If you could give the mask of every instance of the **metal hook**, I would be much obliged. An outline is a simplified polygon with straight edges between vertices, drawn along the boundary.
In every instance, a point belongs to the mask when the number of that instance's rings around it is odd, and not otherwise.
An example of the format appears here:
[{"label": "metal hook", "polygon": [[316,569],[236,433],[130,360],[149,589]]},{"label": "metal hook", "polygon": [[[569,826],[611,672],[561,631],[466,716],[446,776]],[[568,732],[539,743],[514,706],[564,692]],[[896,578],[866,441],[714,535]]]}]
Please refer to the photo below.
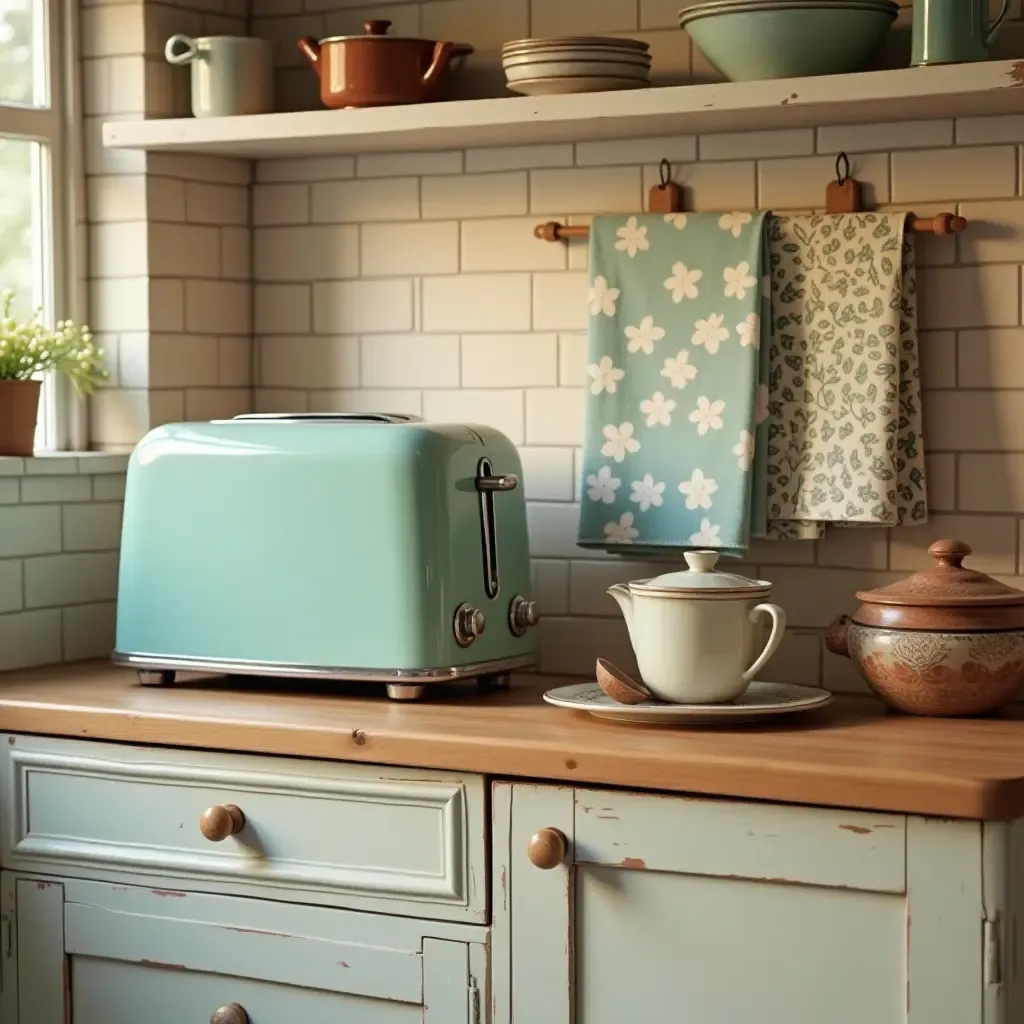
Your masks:
[{"label": "metal hook", "polygon": [[[842,187],[850,176],[850,165],[848,157],[845,152],[840,152],[836,159],[836,166],[837,183]],[[846,170],[841,170],[842,166]]]},{"label": "metal hook", "polygon": [[671,162],[664,158],[660,161],[659,168],[660,189],[665,189],[671,181]]}]

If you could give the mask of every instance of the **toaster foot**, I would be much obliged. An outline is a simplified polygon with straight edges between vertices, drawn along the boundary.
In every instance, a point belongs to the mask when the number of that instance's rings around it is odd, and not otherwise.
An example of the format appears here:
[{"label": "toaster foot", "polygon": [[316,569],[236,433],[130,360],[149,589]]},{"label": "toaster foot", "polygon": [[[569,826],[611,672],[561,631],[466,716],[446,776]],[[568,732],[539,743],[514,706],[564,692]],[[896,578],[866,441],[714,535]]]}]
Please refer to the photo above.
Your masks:
[{"label": "toaster foot", "polygon": [[387,684],[387,691],[388,697],[394,700],[414,700],[420,698],[423,694],[425,690],[425,685],[399,684]]},{"label": "toaster foot", "polygon": [[175,684],[176,674],[174,670],[138,670],[137,674],[140,685],[145,686],[168,686]]},{"label": "toaster foot", "polygon": [[482,675],[477,678],[478,687],[483,690],[506,689],[510,684],[510,673],[498,673],[496,674]]}]

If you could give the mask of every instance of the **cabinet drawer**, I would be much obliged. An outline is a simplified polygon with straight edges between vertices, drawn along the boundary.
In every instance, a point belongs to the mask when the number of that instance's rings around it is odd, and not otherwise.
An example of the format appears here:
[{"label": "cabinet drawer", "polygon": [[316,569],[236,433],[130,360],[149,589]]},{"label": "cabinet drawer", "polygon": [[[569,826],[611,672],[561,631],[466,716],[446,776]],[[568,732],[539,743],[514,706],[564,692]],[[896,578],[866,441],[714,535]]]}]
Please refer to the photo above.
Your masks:
[{"label": "cabinet drawer", "polygon": [[[383,911],[388,913],[484,922],[486,914],[484,792],[482,777],[295,759],[211,754],[8,735],[2,747],[2,866],[86,877],[145,876],[147,884]],[[217,842],[204,837],[199,824],[206,809],[233,806],[242,812],[242,829]]]},{"label": "cabinet drawer", "polygon": [[[231,1024],[333,1024],[349,1020],[377,1024],[468,1024],[486,973],[484,928],[448,922],[425,922],[363,913],[193,893],[171,900],[143,888],[84,880],[42,881],[5,871],[2,886],[3,916],[13,924],[16,971],[4,971],[3,1006],[19,1006],[18,1024],[179,1024],[220,1019]],[[239,1009],[215,1016],[217,1009],[234,1005]],[[69,1012],[60,1006],[67,992]]]}]

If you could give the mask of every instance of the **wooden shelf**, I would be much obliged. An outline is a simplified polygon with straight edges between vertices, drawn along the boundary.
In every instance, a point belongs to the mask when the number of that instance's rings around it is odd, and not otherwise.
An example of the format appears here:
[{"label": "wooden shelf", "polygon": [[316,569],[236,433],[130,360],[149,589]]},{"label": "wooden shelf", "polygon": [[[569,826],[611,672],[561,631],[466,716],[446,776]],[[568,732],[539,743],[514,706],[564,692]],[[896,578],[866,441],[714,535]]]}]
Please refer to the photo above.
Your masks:
[{"label": "wooden shelf", "polygon": [[324,110],[222,118],[189,118],[106,123],[103,130],[104,145],[113,148],[220,155],[244,158],[280,158],[343,153],[444,149],[749,130],[1024,112],[1024,61],[993,61],[797,79],[656,88],[633,91],[537,97],[516,97],[337,111]]}]

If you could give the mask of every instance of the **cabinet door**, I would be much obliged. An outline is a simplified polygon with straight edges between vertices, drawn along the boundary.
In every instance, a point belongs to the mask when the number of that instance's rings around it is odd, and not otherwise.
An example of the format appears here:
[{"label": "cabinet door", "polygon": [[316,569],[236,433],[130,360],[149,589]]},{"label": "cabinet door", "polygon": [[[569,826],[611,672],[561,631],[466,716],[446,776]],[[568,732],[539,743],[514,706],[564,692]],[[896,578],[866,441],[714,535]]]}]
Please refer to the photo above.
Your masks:
[{"label": "cabinet door", "polygon": [[479,986],[485,974],[484,948],[467,927],[207,895],[126,887],[97,882],[44,880],[3,873],[3,913],[12,919],[14,937],[3,975],[4,1024],[175,1024],[215,1022],[226,1024],[334,1024],[348,1020],[368,1024],[475,1024]]},{"label": "cabinet door", "polygon": [[979,1024],[982,1020],[982,960],[981,827],[978,823],[934,821],[870,813],[502,783],[495,788],[494,916],[494,1024],[617,1024],[630,1019],[652,1024],[734,1024],[741,1021],[778,1024]]}]

